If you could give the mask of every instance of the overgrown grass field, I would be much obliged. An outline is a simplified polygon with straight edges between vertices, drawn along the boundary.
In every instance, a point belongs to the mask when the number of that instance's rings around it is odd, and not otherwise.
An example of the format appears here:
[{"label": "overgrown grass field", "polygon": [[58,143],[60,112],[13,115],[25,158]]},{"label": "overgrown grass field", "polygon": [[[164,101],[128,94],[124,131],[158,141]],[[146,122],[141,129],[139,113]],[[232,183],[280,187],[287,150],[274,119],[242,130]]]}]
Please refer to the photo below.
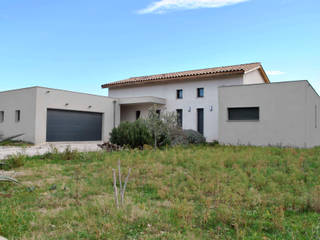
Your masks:
[{"label": "overgrown grass field", "polygon": [[[9,161],[16,172],[16,178],[24,185],[15,185],[7,183],[0,183],[0,234],[10,239],[228,239],[320,239],[320,148],[306,149],[246,147],[212,146],[200,146],[178,147],[159,150],[137,150],[107,153],[79,153],[49,154],[45,156],[29,158],[17,157]],[[116,209],[113,194],[112,168],[117,168],[117,160],[121,158],[123,175],[127,173],[128,167],[133,168],[127,188],[125,206],[121,209]]]}]

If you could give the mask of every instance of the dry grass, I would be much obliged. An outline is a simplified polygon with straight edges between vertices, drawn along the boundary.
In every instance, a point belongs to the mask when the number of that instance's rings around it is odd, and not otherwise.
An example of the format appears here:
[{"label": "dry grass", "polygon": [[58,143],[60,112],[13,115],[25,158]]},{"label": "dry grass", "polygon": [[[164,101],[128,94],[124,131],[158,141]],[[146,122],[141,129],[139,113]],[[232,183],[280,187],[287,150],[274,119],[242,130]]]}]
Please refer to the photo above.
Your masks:
[{"label": "dry grass", "polygon": [[[11,239],[317,239],[320,235],[320,148],[304,150],[285,148],[274,148],[207,146],[191,146],[159,150],[129,151],[110,153],[95,153],[81,154],[76,152],[63,154],[50,154],[40,157],[26,158],[22,167],[15,169],[17,178],[28,187],[0,184],[0,192],[9,197],[1,197],[0,218],[0,234]],[[112,184],[112,168],[116,168],[119,157],[122,161],[122,167],[124,176],[129,167],[133,168],[127,191],[126,204],[124,208],[119,210],[115,209]]]}]

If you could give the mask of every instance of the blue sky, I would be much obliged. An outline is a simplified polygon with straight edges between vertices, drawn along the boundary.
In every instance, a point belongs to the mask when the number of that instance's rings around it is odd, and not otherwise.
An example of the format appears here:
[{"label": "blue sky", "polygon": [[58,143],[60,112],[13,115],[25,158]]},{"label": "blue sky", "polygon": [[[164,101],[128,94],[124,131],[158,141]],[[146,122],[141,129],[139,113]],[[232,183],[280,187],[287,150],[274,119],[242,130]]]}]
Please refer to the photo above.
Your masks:
[{"label": "blue sky", "polygon": [[114,0],[0,0],[0,91],[37,85],[106,95],[107,91],[100,88],[101,84],[134,76],[153,74],[251,62],[261,61],[266,71],[271,71],[270,77],[271,81],[299,80],[308,79],[320,94],[320,0],[314,0],[181,0]]}]

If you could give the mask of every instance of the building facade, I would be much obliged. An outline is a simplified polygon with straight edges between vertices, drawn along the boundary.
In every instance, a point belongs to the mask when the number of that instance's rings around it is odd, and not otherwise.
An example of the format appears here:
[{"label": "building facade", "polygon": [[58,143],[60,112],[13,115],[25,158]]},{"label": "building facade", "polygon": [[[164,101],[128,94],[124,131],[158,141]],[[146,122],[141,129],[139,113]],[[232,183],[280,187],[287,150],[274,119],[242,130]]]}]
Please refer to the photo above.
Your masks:
[{"label": "building facade", "polygon": [[[207,141],[213,141],[218,139],[219,102],[218,93],[219,86],[258,84],[267,83],[270,81],[263,76],[263,67],[259,64],[254,63],[252,64],[241,65],[224,68],[212,69],[205,69],[200,72],[196,71],[190,71],[179,73],[163,75],[156,75],[125,80],[109,84],[102,86],[109,88],[109,97],[120,99],[128,97],[138,97],[153,96],[166,99],[166,103],[159,105],[159,110],[163,111],[178,112],[181,119],[183,129],[191,129],[200,131],[206,137]],[[133,121],[137,119],[137,116],[145,117],[151,104],[120,104],[121,118],[122,121]]]},{"label": "building facade", "polygon": [[247,64],[172,73],[131,78],[102,85],[102,87],[110,89],[108,97],[40,87],[36,87],[0,92],[0,135],[7,137],[23,133],[19,140],[40,144],[48,142],[108,141],[110,132],[122,121],[134,121],[139,118],[146,117],[149,108],[156,105],[159,112],[168,111],[177,113],[178,122],[183,129],[193,129],[203,134],[209,142],[216,140],[223,144],[240,145],[311,147],[320,145],[319,114],[320,97],[307,81],[299,81],[276,83],[271,83],[260,63]]}]

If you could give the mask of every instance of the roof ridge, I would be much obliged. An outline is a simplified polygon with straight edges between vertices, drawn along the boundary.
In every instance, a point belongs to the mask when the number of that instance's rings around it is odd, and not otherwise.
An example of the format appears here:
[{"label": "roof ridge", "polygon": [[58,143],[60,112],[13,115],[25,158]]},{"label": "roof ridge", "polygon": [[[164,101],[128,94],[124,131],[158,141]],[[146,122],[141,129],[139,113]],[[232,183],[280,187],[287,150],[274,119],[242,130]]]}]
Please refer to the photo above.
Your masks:
[{"label": "roof ridge", "polygon": [[228,68],[244,66],[248,65],[259,64],[261,65],[261,62],[254,62],[250,63],[242,64],[228,65],[216,67],[213,67],[197,69],[190,70],[178,71],[171,72],[165,73],[154,74],[139,76],[132,77],[121,80],[118,81],[122,81],[132,79],[147,77],[149,77],[161,75],[173,74],[182,73],[190,72],[195,71],[203,71],[211,69],[224,68]]}]

